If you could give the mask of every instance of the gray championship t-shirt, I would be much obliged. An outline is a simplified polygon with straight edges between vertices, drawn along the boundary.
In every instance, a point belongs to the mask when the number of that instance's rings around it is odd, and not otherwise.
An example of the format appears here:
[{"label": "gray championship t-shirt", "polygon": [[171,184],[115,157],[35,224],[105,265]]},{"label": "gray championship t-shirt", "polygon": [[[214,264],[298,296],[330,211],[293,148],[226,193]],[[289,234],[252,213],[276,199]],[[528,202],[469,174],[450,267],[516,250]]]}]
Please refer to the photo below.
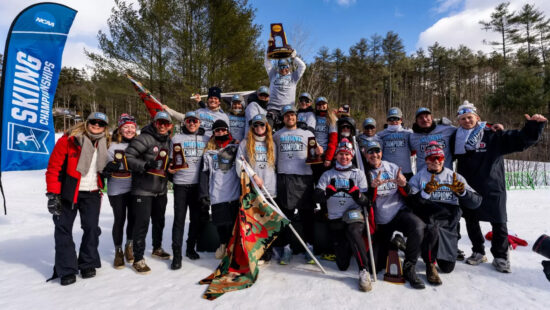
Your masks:
[{"label": "gray championship t-shirt", "polygon": [[306,67],[305,63],[299,58],[295,57],[293,61],[297,65],[297,69],[290,73],[284,76],[279,74],[277,66],[273,66],[272,61],[266,57],[264,63],[270,82],[270,100],[267,107],[268,110],[275,110],[280,111],[284,105],[295,105],[296,90],[296,86],[305,71]]},{"label": "gray championship t-shirt", "polygon": [[[396,183],[392,182],[387,182],[377,187],[375,203],[375,219],[377,224],[386,224],[390,222],[400,210],[406,207],[403,197],[398,191],[398,187]],[[379,172],[381,180],[395,180],[399,169],[398,165],[383,160],[380,167],[369,171],[369,176],[370,180],[376,179]]]},{"label": "gray championship t-shirt", "polygon": [[447,168],[452,169],[453,155],[451,151],[451,138],[456,131],[456,127],[445,125],[437,125],[431,133],[412,133],[410,136],[410,145],[412,150],[416,152],[416,167],[417,171],[421,171],[426,170],[425,155],[425,149],[431,141],[436,141],[443,147],[445,158],[444,166]]},{"label": "gray championship t-shirt", "polygon": [[315,137],[317,142],[323,149],[326,152],[328,144],[329,136],[330,133],[335,133],[337,132],[337,128],[335,124],[331,126],[328,122],[328,118],[324,116],[316,116]]},{"label": "gray championship t-shirt", "polygon": [[[273,165],[268,165],[267,150],[267,146],[265,141],[255,141],[255,162],[252,166],[254,173],[262,179],[264,183],[264,188],[268,190],[269,194],[273,197],[277,196],[276,186],[276,182],[277,176],[275,167],[276,161],[276,151],[274,152],[275,160]],[[241,156],[244,156],[245,160],[250,164],[252,164],[248,155],[246,151],[247,138],[240,143],[237,155],[236,168],[237,173],[240,174],[241,168]]]},{"label": "gray championship t-shirt", "polygon": [[[171,150],[173,149],[173,145],[177,143],[181,144],[186,162],[189,167],[185,169],[180,169],[174,174],[173,183],[178,185],[189,184],[198,184],[202,158],[204,148],[205,148],[209,138],[204,135],[192,134],[175,134],[171,140]],[[172,150],[171,152],[170,157],[173,158]]]},{"label": "gray championship t-shirt", "polygon": [[[108,180],[107,192],[108,196],[112,196],[124,194],[130,192],[132,183],[132,178],[117,178],[110,176]],[[129,144],[124,142],[118,143],[113,142],[108,149],[108,162],[113,161],[115,152],[115,150],[120,150],[124,151],[128,146]]]},{"label": "gray championship t-shirt", "polygon": [[410,129],[405,129],[401,126],[396,130],[391,130],[388,128],[378,133],[379,138],[382,142],[382,147],[383,155],[382,159],[393,163],[401,167],[403,173],[412,173],[411,160],[411,150],[409,144],[409,137],[412,132]]},{"label": "gray championship t-shirt", "polygon": [[309,131],[297,128],[297,129],[290,130],[285,127],[274,134],[273,139],[277,148],[277,171],[279,174],[300,175],[312,175],[312,170],[310,166],[306,164],[307,155],[308,149],[307,145],[309,137],[314,137],[313,133]]},{"label": "gray championship t-shirt", "polygon": [[[235,161],[234,157],[231,167],[226,171],[220,169],[218,152],[223,149],[218,150],[212,150],[206,151],[203,155],[203,171],[209,172],[209,193],[211,205],[238,200],[240,195],[240,178],[237,174],[235,168]],[[227,147],[232,146],[230,145],[226,146]]]},{"label": "gray championship t-shirt", "polygon": [[335,188],[339,191],[327,200],[328,219],[337,219],[342,217],[347,210],[356,209],[362,209],[347,192],[350,188],[350,178],[363,194],[368,191],[368,186],[365,174],[359,169],[355,168],[345,171],[339,171],[334,168],[323,173],[318,182],[316,188],[323,190],[330,184],[333,179],[335,180]]},{"label": "gray championship t-shirt", "polygon": [[218,109],[217,111],[213,111],[207,108],[202,108],[195,111],[198,115],[201,122],[200,127],[205,130],[205,134],[209,139],[213,134],[212,130],[212,126],[215,121],[219,119],[223,120],[229,125],[230,124],[228,116],[224,113],[222,109]]},{"label": "gray championship t-shirt", "polygon": [[[446,186],[441,187],[430,194],[427,194],[424,190],[426,183],[430,182],[432,175],[427,169],[423,169],[413,176],[409,182],[411,189],[411,193],[415,194],[421,191],[422,198],[439,203],[444,203],[454,205],[459,205],[458,196],[452,192],[450,188]],[[448,168],[444,168],[442,172],[438,174],[435,174],[435,180],[440,184],[452,184],[453,180],[453,171]],[[459,174],[457,174],[457,179],[461,182],[465,184],[465,188],[467,191],[476,192],[468,184],[465,179]]]},{"label": "gray championship t-shirt", "polygon": [[238,140],[238,141],[242,141],[245,137],[245,117],[244,115],[238,116],[239,115],[228,114],[229,120],[229,128],[232,138]]}]

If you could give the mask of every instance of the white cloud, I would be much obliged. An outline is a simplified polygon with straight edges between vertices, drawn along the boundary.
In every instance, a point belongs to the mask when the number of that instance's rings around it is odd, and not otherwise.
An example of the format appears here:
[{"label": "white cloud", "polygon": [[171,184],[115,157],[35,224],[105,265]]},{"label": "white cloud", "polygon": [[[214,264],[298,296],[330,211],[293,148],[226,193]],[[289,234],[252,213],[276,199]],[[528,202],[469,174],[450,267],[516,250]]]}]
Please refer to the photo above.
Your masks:
[{"label": "white cloud", "polygon": [[356,0],[336,0],[337,4],[343,6],[347,6],[345,7],[355,4]]},{"label": "white cloud", "polygon": [[[494,51],[490,45],[483,44],[483,40],[491,41],[494,40],[498,41],[498,34],[482,30],[479,21],[483,20],[487,21],[490,20],[490,16],[496,6],[504,0],[465,0],[463,7],[459,12],[452,12],[438,20],[436,23],[421,33],[417,42],[416,47],[425,49],[437,42],[441,45],[447,47],[457,47],[461,44],[467,46],[476,51],[481,50],[488,53]],[[534,4],[536,8],[544,13],[548,19],[550,16],[550,1],[546,0],[511,0],[510,11],[518,11],[525,3]],[[454,3],[455,7],[459,6],[458,1],[452,0],[445,0],[437,7],[441,9],[446,2],[450,5]],[[452,9],[452,6],[448,6],[447,10]]]},{"label": "white cloud", "polygon": [[438,5],[433,9],[437,13],[444,13],[449,11],[450,10],[458,8],[459,6],[463,1],[464,0],[437,0]]}]

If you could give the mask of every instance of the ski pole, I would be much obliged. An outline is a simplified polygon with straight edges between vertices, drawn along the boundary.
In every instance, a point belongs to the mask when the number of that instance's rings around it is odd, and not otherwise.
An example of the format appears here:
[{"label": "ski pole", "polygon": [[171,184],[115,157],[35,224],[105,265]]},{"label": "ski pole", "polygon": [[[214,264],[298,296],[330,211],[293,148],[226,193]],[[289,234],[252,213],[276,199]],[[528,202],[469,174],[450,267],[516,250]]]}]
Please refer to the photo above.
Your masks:
[{"label": "ski pole", "polygon": [[[365,222],[367,237],[369,248],[369,255],[371,263],[372,273],[374,281],[375,283],[377,280],[376,269],[375,265],[373,252],[372,241],[370,230],[370,224],[369,224],[367,208],[365,206],[363,207],[365,218]],[[366,176],[363,164],[360,150],[356,141],[356,139],[354,135],[353,137],[353,142],[356,154],[357,154],[356,158],[358,165],[360,169],[365,175]]]}]

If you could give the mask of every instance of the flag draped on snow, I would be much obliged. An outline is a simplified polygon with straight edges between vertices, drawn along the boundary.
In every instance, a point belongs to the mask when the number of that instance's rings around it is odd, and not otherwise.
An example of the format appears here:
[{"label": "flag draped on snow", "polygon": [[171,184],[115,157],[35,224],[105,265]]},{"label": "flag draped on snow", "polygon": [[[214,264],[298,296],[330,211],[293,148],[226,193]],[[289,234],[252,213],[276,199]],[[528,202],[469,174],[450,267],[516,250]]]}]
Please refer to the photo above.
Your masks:
[{"label": "flag draped on snow", "polygon": [[163,110],[162,103],[153,96],[149,90],[144,87],[141,83],[133,78],[129,75],[126,76],[131,82],[141,98],[145,104],[152,119],[156,114],[156,113]]},{"label": "flag draped on snow", "polygon": [[241,179],[242,194],[240,198],[241,205],[236,222],[233,229],[233,235],[230,240],[225,254],[216,270],[209,276],[198,283],[203,284],[210,284],[202,298],[213,300],[227,292],[244,289],[253,285],[257,278],[259,270],[257,262],[263,254],[266,247],[274,241],[278,232],[290,222],[277,213],[251,186],[250,181],[246,174],[242,171]]}]

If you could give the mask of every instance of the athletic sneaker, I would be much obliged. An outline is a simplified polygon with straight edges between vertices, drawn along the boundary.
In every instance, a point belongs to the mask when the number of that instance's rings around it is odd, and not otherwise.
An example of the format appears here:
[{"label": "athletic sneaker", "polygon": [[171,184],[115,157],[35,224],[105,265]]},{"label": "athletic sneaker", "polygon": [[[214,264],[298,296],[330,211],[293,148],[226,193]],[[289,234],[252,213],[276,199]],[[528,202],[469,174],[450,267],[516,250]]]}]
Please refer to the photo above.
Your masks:
[{"label": "athletic sneaker", "polygon": [[492,263],[496,270],[503,273],[511,273],[511,268],[510,261],[506,259],[500,258],[494,258],[493,262]]},{"label": "athletic sneaker", "polygon": [[471,256],[466,259],[466,263],[472,265],[478,265],[482,263],[487,262],[487,259],[485,255],[480,253],[474,252],[473,252]]},{"label": "athletic sneaker", "polygon": [[[315,262],[313,258],[312,258],[307,251],[304,254],[305,260],[307,265],[308,264],[315,264]],[[306,244],[308,249],[313,253],[313,246],[311,244],[307,243]]]},{"label": "athletic sneaker", "polygon": [[286,265],[290,263],[292,256],[292,251],[289,245],[288,245],[283,248],[283,253],[281,256],[279,263],[282,265]]},{"label": "athletic sneaker", "polygon": [[329,254],[323,253],[325,254],[321,254],[320,258],[324,260],[331,261],[336,261],[336,255],[334,254]]},{"label": "athletic sneaker", "polygon": [[371,276],[369,272],[365,269],[361,269],[359,273],[359,289],[364,292],[367,292],[372,290]]}]

